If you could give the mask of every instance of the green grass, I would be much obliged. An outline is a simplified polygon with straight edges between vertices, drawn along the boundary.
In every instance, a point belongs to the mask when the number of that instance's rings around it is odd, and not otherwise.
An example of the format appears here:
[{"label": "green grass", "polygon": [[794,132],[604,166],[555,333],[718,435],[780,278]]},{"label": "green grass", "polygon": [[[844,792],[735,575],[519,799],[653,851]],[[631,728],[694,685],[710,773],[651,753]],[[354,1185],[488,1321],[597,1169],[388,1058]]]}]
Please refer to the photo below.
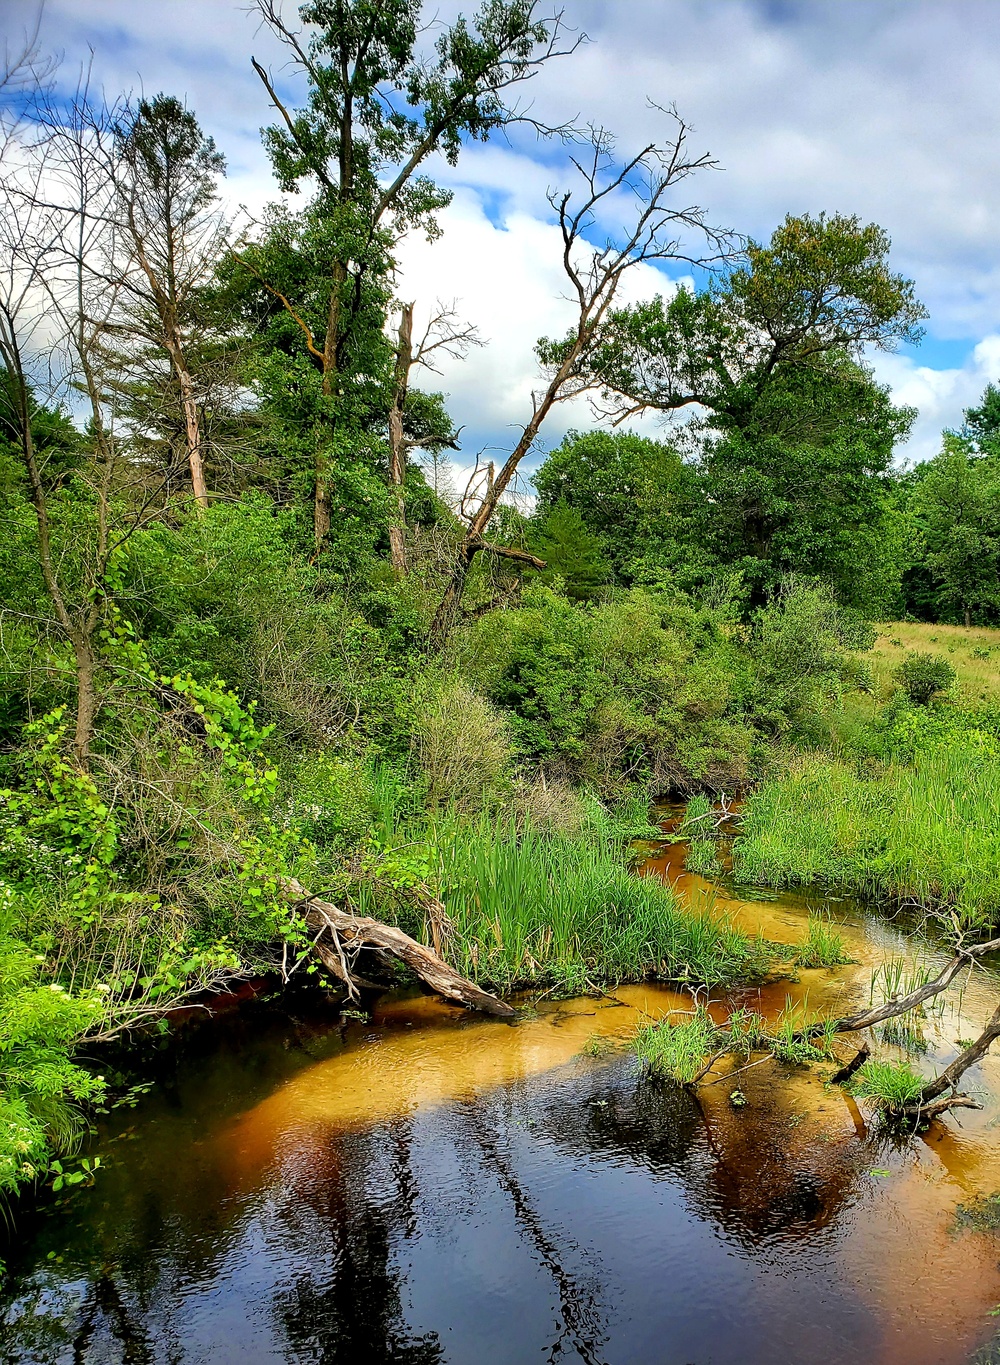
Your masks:
[{"label": "green grass", "polygon": [[828,921],[819,917],[809,917],[807,935],[804,941],[798,945],[792,961],[794,965],[804,968],[831,967],[848,963],[852,960],[846,951],[843,936],[830,926]]},{"label": "green grass", "polygon": [[769,960],[763,946],[710,914],[692,915],[683,909],[673,891],[658,880],[637,876],[629,866],[618,831],[598,823],[579,836],[542,833],[484,819],[475,823],[447,822],[436,831],[435,850],[444,903],[455,929],[449,956],[456,967],[477,980],[503,990],[548,979],[573,990],[586,984],[655,978],[717,985],[765,971]]},{"label": "green grass", "polygon": [[895,1063],[870,1059],[863,1064],[848,1084],[851,1093],[872,1103],[879,1109],[892,1113],[918,1101],[927,1082],[906,1063]]},{"label": "green grass", "polygon": [[832,1021],[829,1029],[808,1041],[798,1035],[815,1021],[803,1007],[787,1003],[773,1027],[758,1012],[743,1008],[734,1010],[724,1026],[715,1025],[704,1007],[697,1007],[691,1016],[677,1021],[671,1015],[638,1029],[633,1040],[633,1051],[652,1072],[685,1084],[692,1083],[713,1053],[725,1051],[745,1060],[756,1052],[770,1052],[777,1061],[798,1065],[825,1059],[832,1055]]},{"label": "green grass", "polygon": [[912,763],[888,764],[871,777],[847,761],[810,755],[796,757],[785,774],[763,785],[746,800],[741,836],[733,848],[734,871],[741,880],[772,886],[816,884],[844,889],[866,896],[905,899],[931,909],[955,909],[968,926],[985,928],[1000,921],[1000,754],[972,735],[957,737],[916,754]]},{"label": "green grass", "polygon": [[668,1017],[640,1029],[635,1036],[633,1046],[637,1056],[654,1074],[672,1079],[682,1084],[690,1084],[702,1069],[713,1052],[718,1049],[718,1031],[704,1008],[698,1007],[692,1016],[675,1022]]}]

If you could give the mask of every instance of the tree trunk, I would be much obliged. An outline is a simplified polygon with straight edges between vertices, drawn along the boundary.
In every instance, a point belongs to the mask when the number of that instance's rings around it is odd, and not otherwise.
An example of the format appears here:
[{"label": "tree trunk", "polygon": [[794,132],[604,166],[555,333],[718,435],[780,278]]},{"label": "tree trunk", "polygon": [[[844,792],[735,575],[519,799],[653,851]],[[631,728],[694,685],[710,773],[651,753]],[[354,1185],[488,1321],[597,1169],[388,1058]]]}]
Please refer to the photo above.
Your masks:
[{"label": "tree trunk", "polygon": [[89,763],[90,747],[94,732],[98,706],[96,683],[96,664],[90,639],[82,632],[75,632],[72,641],[76,665],[77,689],[77,701],[74,737],[74,753],[81,768],[86,769]]},{"label": "tree trunk", "polygon": [[413,302],[402,306],[398,335],[392,404],[389,411],[388,427],[390,452],[389,475],[394,502],[393,519],[389,529],[390,549],[393,568],[402,577],[407,571],[405,548],[405,509],[404,486],[407,462],[407,450],[403,426],[403,419],[413,355],[412,346]]},{"label": "tree trunk", "polygon": [[[346,262],[336,261],[334,267],[328,306],[327,324],[322,354],[322,392],[325,398],[337,398],[340,358],[342,295],[348,276],[348,268]],[[314,541],[316,554],[321,553],[329,534],[332,520],[329,487],[329,460],[322,424],[317,433],[317,445],[314,458]],[[339,415],[335,412],[328,415],[331,426],[335,426]]]},{"label": "tree trunk", "polygon": [[408,966],[437,993],[466,1006],[503,1019],[512,1019],[516,1016],[513,1007],[459,975],[434,952],[398,929],[370,918],[356,916],[312,895],[293,878],[282,880],[283,892],[289,900],[302,907],[308,929],[317,936],[317,948],[324,934],[329,935],[335,951],[332,956],[326,943],[320,960],[335,961],[334,974],[349,985],[353,977],[343,946],[353,950],[368,947],[386,950]]},{"label": "tree trunk", "polygon": [[178,352],[175,364],[184,410],[188,462],[194,499],[199,510],[207,509],[209,500],[201,449],[201,423],[193,380]]}]

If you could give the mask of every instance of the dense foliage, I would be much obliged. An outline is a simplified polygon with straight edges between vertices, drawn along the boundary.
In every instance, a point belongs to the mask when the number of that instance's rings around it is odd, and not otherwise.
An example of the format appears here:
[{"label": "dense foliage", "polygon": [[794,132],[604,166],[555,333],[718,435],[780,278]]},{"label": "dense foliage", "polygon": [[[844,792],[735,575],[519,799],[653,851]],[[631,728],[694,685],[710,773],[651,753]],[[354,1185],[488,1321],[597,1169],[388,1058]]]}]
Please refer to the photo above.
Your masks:
[{"label": "dense foliage", "polygon": [[[263,135],[285,200],[239,238],[219,207],[223,157],[177,98],[46,107],[44,90],[9,136],[0,253],[0,603],[0,1192],[44,1175],[55,1150],[68,1151],[106,1082],[79,1049],[161,1019],[176,1004],[242,977],[317,973],[291,880],[438,944],[463,971],[501,989],[541,981],[567,989],[647,974],[711,984],[759,969],[760,950],[720,924],[683,917],[669,892],[628,875],[628,838],[646,833],[650,797],[743,789],[770,770],[779,750],[826,742],[847,695],[871,689],[866,618],[901,611],[991,622],[1000,612],[996,502],[1000,400],[993,389],[925,470],[899,475],[892,454],[912,423],[865,367],[864,348],[915,339],[922,312],[910,283],[890,269],[886,234],[847,215],[788,217],[765,246],[710,233],[700,209],[659,218],[669,176],[640,212],[709,239],[723,261],[709,286],[616,309],[619,275],[638,259],[635,244],[594,256],[587,213],[562,225],[595,262],[576,276],[582,320],[568,339],[537,343],[547,388],[502,476],[531,454],[542,417],[561,399],[591,390],[615,420],[646,410],[698,413],[657,442],[620,428],[572,433],[539,464],[529,513],[500,502],[495,479],[451,498],[427,468],[459,440],[442,395],[415,386],[411,374],[438,346],[457,356],[474,336],[443,312],[419,343],[398,292],[398,247],[412,230],[434,237],[448,196],[424,165],[519,121],[510,92],[560,52],[560,27],[525,0],[486,0],[474,20],[456,19],[427,51],[418,0],[303,4],[301,36],[262,6],[300,81],[300,107],[290,110],[258,67],[279,119]],[[904,818],[882,818],[895,799],[916,822],[950,781],[961,780],[973,830],[997,767],[992,724],[907,759],[900,736],[938,722],[946,673],[915,660],[901,679],[913,700],[872,734],[866,760],[890,765],[874,779],[839,760],[793,773],[751,800],[741,867],[770,880],[833,879],[956,901],[970,917],[1000,909],[991,881],[974,883],[939,819],[906,864]],[[608,140],[597,140],[593,181],[634,188]],[[23,193],[25,164],[53,189],[43,205]],[[694,174],[680,128],[668,163]],[[812,833],[797,818],[803,801],[816,811]]]}]

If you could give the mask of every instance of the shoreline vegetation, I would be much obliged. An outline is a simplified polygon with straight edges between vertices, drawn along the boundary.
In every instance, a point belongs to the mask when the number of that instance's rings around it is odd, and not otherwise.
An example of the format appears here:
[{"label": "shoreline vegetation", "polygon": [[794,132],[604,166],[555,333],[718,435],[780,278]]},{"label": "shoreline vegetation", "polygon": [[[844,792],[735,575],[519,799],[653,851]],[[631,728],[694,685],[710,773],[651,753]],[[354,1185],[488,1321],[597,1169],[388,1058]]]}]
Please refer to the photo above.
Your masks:
[{"label": "shoreline vegetation", "polygon": [[[567,330],[523,343],[538,362],[537,387],[507,450],[456,486],[460,433],[432,376],[482,342],[475,318],[400,294],[403,243],[414,232],[436,241],[451,194],[427,174],[436,155],[456,163],[469,143],[524,132],[520,88],[550,62],[572,61],[579,38],[528,0],[495,0],[427,36],[419,3],[302,5],[296,23],[262,0],[257,15],[287,57],[288,108],[262,65],[259,120],[281,198],[250,226],[230,219],[220,191],[226,157],[176,95],[106,97],[76,86],[30,41],[0,74],[0,693],[0,1198],[94,1179],[80,1151],[93,1113],[122,1097],[100,1064],[104,1043],[169,1031],[172,1012],[256,977],[311,985],[351,1008],[363,989],[412,982],[401,963],[451,998],[511,1013],[497,996],[526,986],[565,995],[652,976],[701,990],[844,961],[837,931],[819,920],[790,952],[749,937],[627,865],[658,797],[687,801],[688,869],[719,878],[715,803],[746,792],[734,871],[771,886],[829,884],[919,902],[973,958],[1000,918],[996,820],[1000,791],[1000,636],[1000,392],[992,384],[934,459],[911,471],[893,462],[916,417],[877,382],[865,356],[918,341],[926,311],[893,263],[887,232],[849,212],[788,215],[759,243],[723,225],[696,198],[716,165],[662,98],[650,104],[650,132],[631,150],[594,125],[554,127],[564,185],[538,208],[561,228]],[[775,1036],[749,1018],[729,1023],[727,1046],[805,1057],[832,1023],[787,1020]],[[602,416],[541,454],[549,414],[588,394]],[[625,305],[650,265],[702,281]],[[642,413],[684,416],[658,441],[628,430]],[[908,1107],[914,1086],[873,1065],[863,1076]],[[691,1048],[668,1035],[692,1084]],[[724,1045],[696,1015],[691,1036]],[[533,463],[533,501],[515,497]]]}]

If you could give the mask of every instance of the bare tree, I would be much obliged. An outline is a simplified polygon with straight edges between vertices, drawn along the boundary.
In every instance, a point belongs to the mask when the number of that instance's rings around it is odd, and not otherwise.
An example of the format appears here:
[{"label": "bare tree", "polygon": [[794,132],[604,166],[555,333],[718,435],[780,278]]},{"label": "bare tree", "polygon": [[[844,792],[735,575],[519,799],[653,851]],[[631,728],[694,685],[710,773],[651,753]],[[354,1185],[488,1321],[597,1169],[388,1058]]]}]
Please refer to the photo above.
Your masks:
[{"label": "bare tree", "polygon": [[[55,627],[73,652],[76,692],[74,750],[79,765],[87,766],[99,708],[100,628],[107,614],[108,572],[115,553],[154,512],[156,493],[119,447],[107,405],[104,338],[118,305],[118,291],[109,283],[108,264],[114,257],[113,184],[102,167],[101,143],[112,139],[111,123],[93,112],[84,76],[74,99],[55,109],[36,88],[36,103],[16,153],[5,160],[0,184],[0,359],[7,374],[2,399],[25,473],[26,491],[35,517],[39,571],[52,606]],[[48,469],[51,452],[39,448],[35,433],[38,406],[78,408],[82,396],[87,422],[72,476],[73,504]]]},{"label": "bare tree", "polygon": [[114,126],[106,172],[113,177],[116,193],[112,208],[118,227],[111,284],[118,289],[121,302],[114,329],[117,335],[165,353],[179,393],[185,436],[185,456],[195,503],[200,510],[208,506],[209,494],[205,471],[203,423],[204,385],[199,384],[192,357],[196,332],[205,330],[197,304],[227,246],[231,226],[217,205],[217,180],[226,165],[213,140],[203,134],[193,113],[174,98],[162,94],[133,106],[127,102],[113,111]]},{"label": "bare tree", "polygon": [[422,433],[407,435],[406,414],[413,370],[421,366],[437,374],[439,355],[463,358],[471,347],[483,344],[474,326],[460,322],[454,308],[440,305],[430,318],[420,339],[415,345],[413,338],[414,302],[400,305],[400,315],[395,348],[392,395],[388,420],[389,452],[389,482],[393,493],[394,505],[389,531],[392,566],[402,576],[407,572],[405,541],[405,509],[404,486],[410,451],[428,445],[428,437]]},{"label": "bare tree", "polygon": [[[487,486],[458,548],[453,569],[432,626],[432,638],[443,642],[457,617],[470,566],[478,553],[485,550],[511,559],[530,559],[526,552],[485,542],[484,535],[525,458],[530,452],[548,415],[557,404],[598,387],[586,364],[602,338],[602,326],[619,293],[623,277],[638,265],[671,260],[703,265],[722,259],[730,250],[730,234],[709,226],[703,209],[694,205],[674,207],[671,193],[694,173],[717,165],[707,154],[692,156],[687,151],[689,128],[673,109],[674,135],[663,147],[650,143],[625,163],[616,159],[614,139],[603,129],[592,130],[589,156],[570,158],[583,182],[583,192],[577,201],[572,190],[548,196],[557,217],[563,242],[562,263],[578,314],[569,335],[560,342],[539,342],[539,354],[549,378],[545,388],[533,396],[532,413],[513,450]],[[624,222],[598,247],[590,246],[589,237],[620,204],[630,206]],[[691,233],[706,242],[707,252],[693,255],[684,242]]]}]

